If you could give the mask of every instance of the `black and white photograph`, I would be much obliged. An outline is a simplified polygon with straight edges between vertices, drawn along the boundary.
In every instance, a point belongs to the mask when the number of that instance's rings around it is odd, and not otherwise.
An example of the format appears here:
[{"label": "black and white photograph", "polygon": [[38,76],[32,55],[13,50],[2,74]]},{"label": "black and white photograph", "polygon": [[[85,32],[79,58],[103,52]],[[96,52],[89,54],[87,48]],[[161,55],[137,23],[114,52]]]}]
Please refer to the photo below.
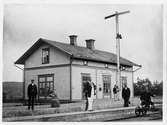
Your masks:
[{"label": "black and white photograph", "polygon": [[3,18],[2,23],[3,27],[2,34],[2,91],[2,123],[21,122],[100,122],[110,123],[119,122],[151,122],[164,123],[164,103],[163,99],[164,91],[164,72],[163,68],[164,62],[163,56],[164,52],[163,28],[164,18],[164,6],[163,2],[154,4],[122,3],[41,3],[3,3]]}]

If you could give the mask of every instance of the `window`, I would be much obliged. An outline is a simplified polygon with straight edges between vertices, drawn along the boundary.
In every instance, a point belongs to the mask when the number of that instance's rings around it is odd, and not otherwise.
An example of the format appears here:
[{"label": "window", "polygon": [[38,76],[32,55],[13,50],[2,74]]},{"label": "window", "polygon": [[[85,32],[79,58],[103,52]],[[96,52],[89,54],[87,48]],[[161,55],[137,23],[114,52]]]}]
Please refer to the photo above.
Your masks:
[{"label": "window", "polygon": [[91,80],[91,78],[89,73],[85,73],[81,74],[82,76],[82,99],[83,99],[87,98],[85,96],[85,92],[84,92],[86,84],[88,80]]},{"label": "window", "polygon": [[49,48],[46,48],[42,49],[42,64],[48,64],[49,62]]},{"label": "window", "polygon": [[123,89],[124,85],[127,85],[127,77],[123,76],[121,76],[121,80],[122,86]]},{"label": "window", "polygon": [[45,97],[46,98],[51,92],[52,91],[54,90],[54,74],[46,74],[42,75],[39,75],[38,78],[38,84],[39,96],[41,97]]},{"label": "window", "polygon": [[88,61],[83,61],[83,65],[87,66],[88,65]]},{"label": "window", "polygon": [[106,95],[110,95],[111,93],[111,76],[109,75],[103,75],[103,94]]}]

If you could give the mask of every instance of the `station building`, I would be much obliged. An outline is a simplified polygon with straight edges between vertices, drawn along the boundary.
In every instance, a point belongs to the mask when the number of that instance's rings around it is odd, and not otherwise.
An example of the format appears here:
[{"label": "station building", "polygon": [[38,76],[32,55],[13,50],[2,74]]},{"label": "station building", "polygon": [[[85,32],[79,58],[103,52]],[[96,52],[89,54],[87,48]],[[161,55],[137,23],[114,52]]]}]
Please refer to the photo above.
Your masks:
[{"label": "station building", "polygon": [[[96,97],[97,99],[108,98],[112,98],[114,97],[112,89],[116,83],[117,59],[116,54],[104,51],[98,50],[94,46],[95,40],[91,39],[86,40],[86,47],[78,46],[77,43],[77,35],[71,35],[69,44],[45,39],[41,38],[34,43],[14,64],[24,65],[24,74],[23,91],[24,99],[27,99],[27,86],[31,83],[31,79],[33,79],[38,88],[38,99],[47,98],[49,94],[52,90],[56,90],[57,95],[59,99],[64,100],[80,100],[85,99],[83,89],[85,84],[87,80],[91,79],[97,86],[97,92]],[[134,67],[139,67],[141,66],[128,60],[124,58],[120,57],[121,81],[119,85],[120,90],[122,90],[122,87],[125,83],[130,88],[131,92],[131,96],[132,98],[134,93],[133,90],[133,79]]]}]

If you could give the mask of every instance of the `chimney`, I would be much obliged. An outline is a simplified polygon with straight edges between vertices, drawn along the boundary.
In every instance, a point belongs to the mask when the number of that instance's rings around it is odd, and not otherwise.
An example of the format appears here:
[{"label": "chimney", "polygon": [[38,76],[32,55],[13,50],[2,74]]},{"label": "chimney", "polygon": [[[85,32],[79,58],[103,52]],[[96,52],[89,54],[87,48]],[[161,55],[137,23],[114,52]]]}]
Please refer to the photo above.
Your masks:
[{"label": "chimney", "polygon": [[78,46],[77,45],[77,35],[71,35],[69,36],[70,40],[70,45]]},{"label": "chimney", "polygon": [[94,48],[95,50],[94,44],[95,40],[93,39],[84,40],[86,41],[86,47],[93,50]]}]

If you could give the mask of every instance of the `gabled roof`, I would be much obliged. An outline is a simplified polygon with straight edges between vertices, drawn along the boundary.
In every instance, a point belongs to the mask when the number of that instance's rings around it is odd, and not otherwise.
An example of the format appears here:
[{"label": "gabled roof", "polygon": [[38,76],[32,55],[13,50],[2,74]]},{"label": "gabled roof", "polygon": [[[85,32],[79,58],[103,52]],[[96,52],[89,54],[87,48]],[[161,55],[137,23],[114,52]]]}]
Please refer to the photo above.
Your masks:
[{"label": "gabled roof", "polygon": [[[38,48],[44,43],[48,44],[56,48],[72,57],[76,59],[81,59],[93,61],[98,62],[102,62],[112,64],[117,64],[117,58],[115,54],[108,52],[94,49],[94,50],[89,49],[85,47],[78,46],[74,46],[69,44],[53,41],[45,39],[40,38],[37,42],[24,53],[15,63],[16,64],[24,64],[25,60]],[[139,65],[134,63],[124,58],[120,57],[120,64],[126,66],[141,66]]]}]

